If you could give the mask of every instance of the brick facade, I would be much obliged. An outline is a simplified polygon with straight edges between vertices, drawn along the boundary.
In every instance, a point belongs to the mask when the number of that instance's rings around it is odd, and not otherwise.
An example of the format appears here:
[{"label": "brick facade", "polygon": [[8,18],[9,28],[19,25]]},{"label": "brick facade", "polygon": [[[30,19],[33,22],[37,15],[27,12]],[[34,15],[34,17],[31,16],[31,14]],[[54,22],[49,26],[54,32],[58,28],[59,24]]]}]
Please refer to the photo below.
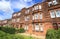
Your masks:
[{"label": "brick facade", "polygon": [[[26,30],[25,34],[26,33],[32,34],[45,36],[47,31],[47,30],[52,28],[53,29],[58,29],[60,26],[60,15],[56,15],[56,17],[52,18],[51,19],[51,15],[50,12],[53,11],[54,11],[54,14],[56,12],[57,13],[56,11],[58,10],[59,12],[58,13],[60,13],[60,4],[60,0],[57,0],[57,2],[58,3],[54,4],[53,0],[48,0],[50,1],[46,0],[45,2],[39,3],[32,6],[28,8],[23,8],[21,11],[13,13],[12,16],[10,23],[12,26],[12,27],[20,29],[20,28],[24,28]],[[4,24],[3,22],[2,24]],[[52,5],[52,3],[53,3],[53,4]],[[1,25],[1,24],[0,23],[0,25]]]}]

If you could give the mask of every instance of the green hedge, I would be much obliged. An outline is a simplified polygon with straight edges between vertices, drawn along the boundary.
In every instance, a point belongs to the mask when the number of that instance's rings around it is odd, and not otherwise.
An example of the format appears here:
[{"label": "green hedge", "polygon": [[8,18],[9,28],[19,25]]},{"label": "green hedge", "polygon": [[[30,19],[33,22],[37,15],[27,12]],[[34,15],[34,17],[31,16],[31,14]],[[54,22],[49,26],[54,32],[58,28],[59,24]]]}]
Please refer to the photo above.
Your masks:
[{"label": "green hedge", "polygon": [[20,28],[19,31],[19,33],[24,33],[25,32],[24,28]]},{"label": "green hedge", "polygon": [[0,39],[24,39],[24,37],[22,36],[17,36],[14,34],[9,34],[2,31],[0,31]]},{"label": "green hedge", "polygon": [[52,29],[50,29],[47,31],[46,38],[47,39],[60,39],[60,29],[56,30]]},{"label": "green hedge", "polygon": [[7,33],[14,34],[15,34],[16,30],[15,28],[9,27],[0,27],[0,31],[1,30]]}]

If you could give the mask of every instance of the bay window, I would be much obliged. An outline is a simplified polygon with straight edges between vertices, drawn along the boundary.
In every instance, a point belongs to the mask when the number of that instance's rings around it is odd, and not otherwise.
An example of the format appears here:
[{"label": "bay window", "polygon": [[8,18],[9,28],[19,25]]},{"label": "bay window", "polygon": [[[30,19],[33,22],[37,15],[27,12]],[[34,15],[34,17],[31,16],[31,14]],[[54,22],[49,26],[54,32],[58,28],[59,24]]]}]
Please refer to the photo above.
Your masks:
[{"label": "bay window", "polygon": [[48,3],[49,6],[58,4],[57,0],[54,0],[49,2]]}]

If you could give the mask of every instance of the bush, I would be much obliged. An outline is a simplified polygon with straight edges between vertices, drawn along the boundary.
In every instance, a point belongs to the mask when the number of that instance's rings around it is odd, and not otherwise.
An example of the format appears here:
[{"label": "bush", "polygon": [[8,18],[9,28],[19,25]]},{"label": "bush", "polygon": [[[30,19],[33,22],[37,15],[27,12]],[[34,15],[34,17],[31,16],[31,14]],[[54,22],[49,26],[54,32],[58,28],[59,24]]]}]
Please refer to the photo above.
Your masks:
[{"label": "bush", "polygon": [[58,29],[57,34],[57,39],[60,39],[60,29]]},{"label": "bush", "polygon": [[24,33],[25,32],[24,28],[20,28],[19,31],[20,33]]},{"label": "bush", "polygon": [[46,35],[46,39],[57,39],[57,31],[55,30],[51,29],[49,30],[48,30]]},{"label": "bush", "polygon": [[1,30],[7,33],[14,34],[15,34],[16,30],[15,28],[9,27],[0,27],[1,29],[0,30]]}]

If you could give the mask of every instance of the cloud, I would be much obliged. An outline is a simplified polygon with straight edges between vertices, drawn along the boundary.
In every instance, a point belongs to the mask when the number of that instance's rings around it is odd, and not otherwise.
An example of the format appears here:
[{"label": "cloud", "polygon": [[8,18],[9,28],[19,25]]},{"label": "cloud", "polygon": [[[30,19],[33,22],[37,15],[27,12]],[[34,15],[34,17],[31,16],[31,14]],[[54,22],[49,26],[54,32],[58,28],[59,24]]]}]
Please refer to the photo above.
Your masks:
[{"label": "cloud", "polygon": [[13,12],[19,11],[23,8],[26,7],[27,8],[33,5],[34,5],[36,0],[32,1],[34,0],[1,0],[0,3],[0,11],[1,11],[0,15],[0,19],[5,20],[3,19],[8,19],[12,17]]},{"label": "cloud", "polygon": [[[1,1],[0,2],[0,12],[4,12],[2,13],[0,13],[0,19],[3,19],[1,20],[5,19],[10,18],[13,12],[14,12],[12,8],[11,9],[11,5],[10,2],[5,2],[7,1],[3,0]],[[3,15],[2,16],[2,14],[3,14]]]},{"label": "cloud", "polygon": [[[16,9],[21,9],[25,7],[28,7],[34,4],[35,3],[31,0],[18,0],[20,1],[15,1],[11,2],[12,4],[11,3],[12,9],[18,8]],[[31,3],[28,3],[29,2]]]}]

